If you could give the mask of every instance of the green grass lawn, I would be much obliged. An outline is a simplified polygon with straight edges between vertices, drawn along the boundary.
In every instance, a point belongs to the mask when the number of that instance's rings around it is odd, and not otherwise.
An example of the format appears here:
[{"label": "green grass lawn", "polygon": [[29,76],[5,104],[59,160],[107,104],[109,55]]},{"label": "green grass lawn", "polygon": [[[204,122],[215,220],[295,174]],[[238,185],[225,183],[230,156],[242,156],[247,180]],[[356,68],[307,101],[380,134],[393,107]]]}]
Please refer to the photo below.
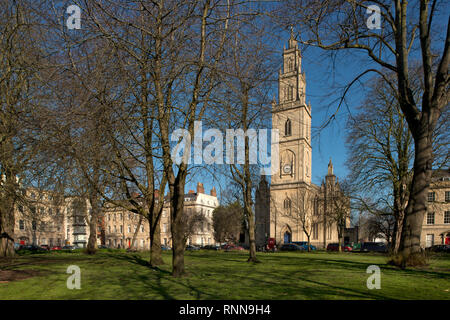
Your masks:
[{"label": "green grass lawn", "polygon": [[[171,252],[164,252],[163,257],[166,264],[157,269],[150,269],[147,265],[149,253],[126,253],[122,251],[102,250],[94,256],[89,256],[80,252],[37,254],[21,256],[10,261],[0,260],[0,271],[26,275],[28,278],[10,281],[0,281],[0,299],[284,299],[450,299],[450,256],[431,256],[428,267],[400,270],[386,264],[387,258],[381,255],[352,253],[327,253],[323,252],[303,253],[262,253],[257,256],[263,263],[255,264],[246,262],[247,252],[219,252],[207,251],[187,252],[185,258],[186,268],[189,273],[188,277],[178,279],[171,277]],[[66,272],[68,265],[78,265],[81,269],[81,290],[70,290],[65,286],[68,276]],[[378,265],[381,269],[381,289],[369,290],[366,285],[367,278],[371,275],[365,272],[369,265]]]}]

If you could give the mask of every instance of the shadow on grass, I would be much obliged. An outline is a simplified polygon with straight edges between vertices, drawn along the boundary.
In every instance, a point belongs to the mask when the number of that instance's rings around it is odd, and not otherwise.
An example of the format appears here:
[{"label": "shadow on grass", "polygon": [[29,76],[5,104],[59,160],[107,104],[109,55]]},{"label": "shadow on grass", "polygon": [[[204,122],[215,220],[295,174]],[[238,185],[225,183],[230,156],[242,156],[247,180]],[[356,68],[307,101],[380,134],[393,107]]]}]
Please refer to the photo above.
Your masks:
[{"label": "shadow on grass", "polygon": [[398,272],[403,274],[418,275],[422,276],[426,275],[442,279],[450,279],[450,274],[448,273],[438,272],[420,269],[412,268],[400,269],[396,267],[387,264],[388,257],[386,256],[386,260],[383,264],[367,262],[350,261],[346,260],[334,259],[319,259],[308,257],[308,259],[311,263],[314,262],[323,263],[332,263],[333,265],[340,266],[345,269],[351,269],[366,270],[368,266],[374,264],[380,267],[381,270],[393,272]]},{"label": "shadow on grass", "polygon": [[[132,275],[129,277],[138,279],[144,283],[148,289],[154,290],[165,299],[173,300],[177,299],[169,293],[168,288],[170,288],[170,282],[190,290],[188,291],[184,291],[191,295],[194,295],[196,299],[222,299],[218,296],[201,290],[191,283],[191,279],[187,278],[173,278],[171,272],[158,267],[151,267],[148,261],[143,259],[139,254],[125,254],[116,253],[108,255],[111,257],[126,262],[147,268],[155,272],[150,275],[152,276],[144,275]],[[162,284],[163,280],[169,283],[166,287]],[[156,279],[156,285],[151,283]]]},{"label": "shadow on grass", "polygon": [[[319,289],[306,286],[297,286],[298,290],[302,291],[308,296],[312,293],[317,292],[321,293],[313,298],[321,299],[325,296],[333,295],[340,296],[351,297],[359,299],[369,299],[388,300],[393,298],[380,294],[376,293],[377,291],[366,289],[362,284],[363,289],[361,290],[353,288],[348,288],[341,286],[339,286],[324,282],[310,279],[306,276],[300,276],[296,273],[295,279],[303,282],[323,287],[323,289]],[[271,272],[269,273],[265,272],[260,276],[269,276],[284,280],[288,283],[293,281],[291,277],[282,276],[278,273]],[[292,291],[293,289],[289,289]]]},{"label": "shadow on grass", "polygon": [[49,253],[38,253],[34,254],[29,254],[21,256],[17,256],[11,259],[5,260],[0,259],[0,270],[11,270],[22,267],[27,266],[47,265],[52,264],[64,263],[83,260],[89,260],[89,258],[84,256],[80,254],[68,255]]}]

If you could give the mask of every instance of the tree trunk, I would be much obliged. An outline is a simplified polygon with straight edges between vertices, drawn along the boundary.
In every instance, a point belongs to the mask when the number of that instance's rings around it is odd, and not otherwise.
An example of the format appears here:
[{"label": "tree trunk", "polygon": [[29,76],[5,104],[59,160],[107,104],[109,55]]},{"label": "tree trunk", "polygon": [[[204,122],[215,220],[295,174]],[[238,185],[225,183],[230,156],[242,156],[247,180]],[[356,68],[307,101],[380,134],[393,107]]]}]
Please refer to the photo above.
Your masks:
[{"label": "tree trunk", "polygon": [[394,210],[395,223],[393,232],[392,237],[392,243],[390,251],[394,255],[398,254],[401,238],[403,227],[405,212],[405,205],[407,202],[408,197],[406,191],[403,186],[402,182],[394,183],[393,188],[394,201],[393,212]]},{"label": "tree trunk", "polygon": [[423,220],[427,209],[427,195],[432,173],[432,153],[431,138],[428,130],[423,129],[422,134],[414,139],[415,143],[415,148],[414,171],[409,202],[406,211],[403,228],[401,235],[401,242],[399,248],[399,252],[395,264],[403,268],[409,265],[423,265],[425,261],[420,244]]},{"label": "tree trunk", "polygon": [[[14,201],[8,197],[8,193],[0,201],[0,257],[12,257],[15,255],[14,244],[14,228],[15,224],[14,207]],[[6,192],[10,192],[8,189]]]},{"label": "tree trunk", "polygon": [[338,251],[341,252],[342,252],[342,237],[340,229],[340,226],[338,229]]},{"label": "tree trunk", "polygon": [[[244,213],[247,218],[248,222],[248,229],[250,246],[248,262],[260,262],[256,256],[255,224],[253,211],[252,208],[253,204],[252,197],[252,184],[250,168],[250,157],[249,138],[246,134],[244,142],[245,144],[245,161],[243,167],[243,185],[242,185],[244,193]],[[248,115],[249,99],[249,89],[248,84],[242,82],[241,87],[243,100],[242,101],[242,111],[243,129],[246,133],[248,129],[248,123],[247,119]]]},{"label": "tree trunk", "polygon": [[152,222],[151,223],[149,218],[150,234],[151,247],[150,250],[150,260],[149,262],[151,267],[155,267],[164,264],[161,253],[161,241],[160,228],[159,219],[154,215],[156,214],[152,214],[151,217]]},{"label": "tree trunk", "polygon": [[185,245],[185,240],[183,234],[183,227],[179,227],[179,223],[175,223],[173,226],[175,230],[172,232],[172,236],[173,248],[172,247],[173,262],[172,275],[175,277],[180,277],[185,275],[184,257]]},{"label": "tree trunk", "polygon": [[397,218],[396,219],[393,236],[392,237],[392,254],[396,255],[399,251],[401,241],[401,237],[403,228],[404,218],[404,212],[400,212]]},{"label": "tree trunk", "polygon": [[309,233],[308,235],[307,233],[307,238],[308,252],[311,252],[310,236]]},{"label": "tree trunk", "polygon": [[[11,220],[11,216],[6,218],[8,219],[2,219],[2,222],[0,226],[0,258],[3,257],[12,257],[15,255],[14,244],[14,225],[13,223],[11,227],[11,222],[4,221],[7,220]],[[13,221],[15,219],[13,218],[12,218]],[[3,218],[5,218],[4,215]]]},{"label": "tree trunk", "polygon": [[172,221],[171,225],[172,241],[173,246],[172,251],[173,261],[172,272],[172,276],[176,277],[180,277],[186,275],[184,262],[185,240],[185,236],[184,232],[185,227],[183,224],[182,214],[184,202],[184,194],[183,190],[184,184],[177,180],[178,184],[175,186],[170,185],[169,187],[171,195],[171,215]]},{"label": "tree trunk", "polygon": [[397,249],[395,248],[399,246],[399,239],[397,239],[400,234],[397,230],[398,230],[398,223],[396,219],[392,235],[392,242],[390,243],[390,247],[389,251],[391,254],[395,254],[398,253],[398,247]]},{"label": "tree trunk", "polygon": [[256,250],[255,229],[255,225],[253,217],[253,213],[251,208],[247,208],[247,213],[249,229],[248,231],[249,237],[250,250],[249,255],[248,262],[261,262],[257,259],[256,254]]},{"label": "tree trunk", "polygon": [[136,241],[137,235],[142,224],[143,215],[142,217],[142,215],[139,216],[139,221],[137,226],[133,234],[133,237],[131,242],[130,249],[133,249],[135,247],[135,243]]},{"label": "tree trunk", "polygon": [[95,254],[97,250],[97,216],[95,215],[90,218],[89,226],[90,232],[87,248],[86,252],[89,254]]}]

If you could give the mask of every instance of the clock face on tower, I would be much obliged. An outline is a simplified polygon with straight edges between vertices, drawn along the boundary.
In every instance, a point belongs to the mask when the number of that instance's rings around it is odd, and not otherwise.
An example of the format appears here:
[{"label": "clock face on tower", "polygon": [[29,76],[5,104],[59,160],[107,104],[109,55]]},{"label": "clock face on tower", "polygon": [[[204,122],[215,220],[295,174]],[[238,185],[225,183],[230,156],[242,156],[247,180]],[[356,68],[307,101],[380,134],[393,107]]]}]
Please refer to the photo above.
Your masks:
[{"label": "clock face on tower", "polygon": [[289,176],[293,177],[293,174],[295,170],[294,166],[295,160],[295,153],[288,149],[281,151],[280,158],[280,177],[285,176]]},{"label": "clock face on tower", "polygon": [[286,174],[291,174],[292,169],[290,164],[285,164],[283,167],[283,173]]}]

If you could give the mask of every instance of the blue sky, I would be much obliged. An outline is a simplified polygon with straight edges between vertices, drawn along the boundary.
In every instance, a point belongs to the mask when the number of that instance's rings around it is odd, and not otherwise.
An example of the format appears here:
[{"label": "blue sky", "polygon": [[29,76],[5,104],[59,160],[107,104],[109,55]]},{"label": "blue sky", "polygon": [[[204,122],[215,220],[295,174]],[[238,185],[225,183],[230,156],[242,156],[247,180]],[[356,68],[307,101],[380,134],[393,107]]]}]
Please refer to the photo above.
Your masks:
[{"label": "blue sky", "polygon": [[[355,60],[355,55],[350,56],[340,55],[334,59],[330,58],[328,52],[315,48],[308,48],[303,53],[303,60],[302,64],[306,77],[306,89],[307,101],[311,101],[313,138],[312,143],[312,179],[313,183],[319,184],[327,172],[328,163],[331,156],[335,174],[343,179],[348,173],[346,165],[347,151],[345,143],[347,133],[346,126],[348,111],[355,112],[356,107],[361,104],[364,97],[363,88],[357,84],[346,94],[346,101],[348,108],[345,104],[339,109],[335,120],[322,130],[318,130],[336,110],[345,85],[349,83],[363,70],[360,66],[360,62]],[[372,76],[368,75],[364,80],[368,80]],[[365,57],[361,55],[358,60]]]}]

